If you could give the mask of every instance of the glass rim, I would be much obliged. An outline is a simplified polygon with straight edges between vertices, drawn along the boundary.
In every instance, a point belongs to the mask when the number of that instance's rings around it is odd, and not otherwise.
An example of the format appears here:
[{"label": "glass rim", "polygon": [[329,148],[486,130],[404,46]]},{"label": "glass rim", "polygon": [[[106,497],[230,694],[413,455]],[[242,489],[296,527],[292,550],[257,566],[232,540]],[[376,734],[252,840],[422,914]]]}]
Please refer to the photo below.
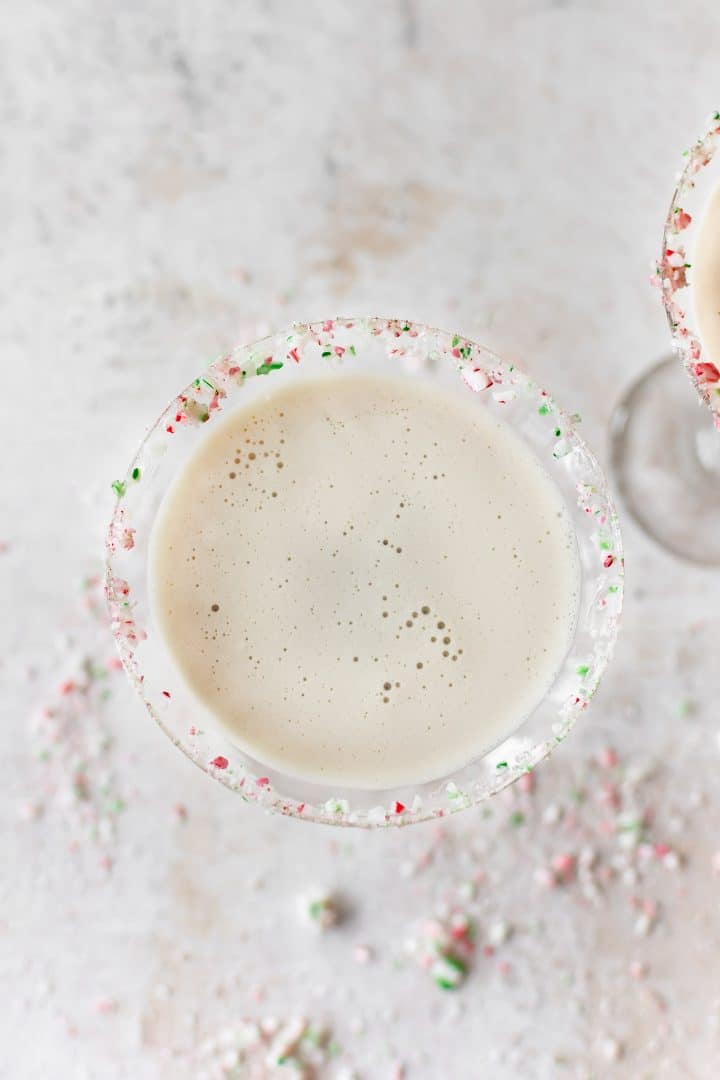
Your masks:
[{"label": "glass rim", "polygon": [[[691,267],[687,260],[683,235],[694,219],[686,211],[683,204],[694,189],[697,175],[711,164],[720,145],[720,109],[711,114],[705,131],[684,154],[685,163],[677,178],[664,223],[660,256],[655,264],[652,283],[659,288],[670,331],[673,348],[692,382],[700,399],[712,412],[715,425],[720,429],[720,372],[714,363],[703,359],[700,336],[685,308],[693,306],[687,302],[692,291],[692,275],[687,272]],[[683,307],[678,301],[678,293],[683,293]]]},{"label": "glass rim", "polygon": [[[313,822],[369,828],[399,826],[443,817],[478,803],[506,787],[543,760],[563,740],[593,696],[611,658],[619,628],[623,594],[624,563],[618,519],[613,500],[598,461],[575,428],[579,418],[565,410],[518,367],[503,360],[495,352],[462,335],[410,320],[388,319],[377,315],[293,323],[288,330],[268,335],[248,345],[239,346],[215,362],[171,400],[143,436],[131,460],[124,480],[115,482],[116,498],[106,538],[105,578],[112,630],[126,673],[156,723],[175,746],[208,775],[266,809]],[[239,357],[275,357],[278,347],[291,356],[288,345],[292,340],[331,345],[337,334],[353,330],[375,336],[389,335],[390,339],[426,335],[448,344],[448,351],[472,391],[490,391],[502,407],[517,392],[541,401],[539,412],[548,414],[562,430],[561,456],[574,455],[585,464],[592,478],[592,505],[609,540],[599,579],[612,578],[612,598],[601,618],[603,648],[593,657],[592,668],[579,665],[577,693],[565,708],[551,736],[524,752],[525,762],[499,761],[492,781],[476,787],[460,786],[443,776],[430,786],[436,789],[428,799],[416,796],[411,804],[377,791],[379,805],[366,810],[354,809],[350,800],[357,788],[318,804],[281,793],[265,776],[255,775],[245,761],[230,768],[230,752],[212,753],[211,743],[233,748],[242,759],[243,754],[220,727],[206,744],[206,732],[190,730],[189,736],[174,728],[168,700],[151,700],[136,653],[143,632],[135,625],[132,602],[127,593],[120,556],[128,530],[127,497],[144,469],[146,452],[155,439],[174,435],[173,427],[200,426],[222,409],[223,394],[234,393],[234,378],[242,385],[253,373],[233,364]],[[482,366],[472,369],[486,385],[474,386],[469,382],[467,361],[482,360]],[[467,766],[480,765],[491,754],[487,751]]]}]

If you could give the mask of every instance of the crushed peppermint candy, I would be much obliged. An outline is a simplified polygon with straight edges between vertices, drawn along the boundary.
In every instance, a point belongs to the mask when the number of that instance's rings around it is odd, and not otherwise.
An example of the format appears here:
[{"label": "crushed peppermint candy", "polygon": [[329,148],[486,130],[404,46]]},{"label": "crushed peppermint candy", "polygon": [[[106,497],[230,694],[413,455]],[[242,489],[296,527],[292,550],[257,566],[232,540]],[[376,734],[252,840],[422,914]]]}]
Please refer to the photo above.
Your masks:
[{"label": "crushed peppermint candy", "polygon": [[[118,821],[126,806],[120,779],[113,766],[113,732],[105,708],[121,668],[115,655],[110,655],[110,638],[97,633],[97,621],[108,623],[99,576],[91,576],[84,581],[81,636],[100,645],[68,660],[69,667],[43,704],[35,709],[30,718],[30,727],[35,743],[35,769],[34,798],[23,803],[18,814],[24,821],[33,822],[43,816],[54,815],[61,817],[72,833],[71,849],[77,850],[88,840],[106,849],[115,838]],[[100,862],[108,870],[113,861],[106,855]]]},{"label": "crushed peppermint candy", "polygon": [[448,990],[456,989],[466,980],[475,949],[475,921],[460,909],[452,909],[422,923],[417,934],[408,941],[407,948],[421,966],[430,973],[432,979],[439,988]]},{"label": "crushed peppermint candy", "polygon": [[293,1018],[283,1022],[271,1016],[258,1021],[242,1020],[220,1031],[214,1036],[202,1041],[192,1056],[192,1075],[198,1080],[279,1080],[291,1076],[297,1080],[313,1080],[326,1074],[327,1065],[341,1053],[341,1049],[334,1041],[327,1027],[313,1023],[304,1018]]},{"label": "crushed peppermint candy", "polygon": [[326,931],[337,925],[342,921],[344,913],[343,906],[338,896],[327,890],[315,890],[300,898],[299,903],[299,909],[304,921],[322,931]]}]

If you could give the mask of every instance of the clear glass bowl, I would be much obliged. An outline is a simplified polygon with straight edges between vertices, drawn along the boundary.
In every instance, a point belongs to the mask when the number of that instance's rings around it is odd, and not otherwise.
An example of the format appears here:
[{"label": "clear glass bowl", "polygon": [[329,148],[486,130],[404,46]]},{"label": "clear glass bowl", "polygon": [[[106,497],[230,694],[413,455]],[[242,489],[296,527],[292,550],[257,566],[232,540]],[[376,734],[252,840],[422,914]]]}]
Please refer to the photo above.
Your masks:
[{"label": "clear glass bowl", "polygon": [[[457,335],[401,320],[376,318],[340,319],[299,326],[236,350],[213,364],[171,403],[145,437],[123,480],[115,483],[118,498],[107,537],[107,592],[114,634],[125,669],[148,710],[175,745],[208,774],[241,796],[271,810],[313,822],[370,827],[401,825],[444,816],[480,802],[530,770],[564,738],[588,704],[609,661],[618,630],[623,591],[623,559],[617,517],[599,464],[575,431],[576,417],[571,417],[524,374],[483,347]],[[260,764],[241,751],[186,686],[152,618],[147,581],[149,540],[154,518],[171,481],[204,437],[205,424],[234,406],[271,393],[283,381],[321,373],[338,377],[359,372],[425,379],[460,394],[473,394],[478,407],[496,411],[540,458],[566,500],[576,532],[581,568],[581,600],[574,642],[550,691],[513,735],[454,774],[426,784],[387,791],[340,790],[297,780]]]}]

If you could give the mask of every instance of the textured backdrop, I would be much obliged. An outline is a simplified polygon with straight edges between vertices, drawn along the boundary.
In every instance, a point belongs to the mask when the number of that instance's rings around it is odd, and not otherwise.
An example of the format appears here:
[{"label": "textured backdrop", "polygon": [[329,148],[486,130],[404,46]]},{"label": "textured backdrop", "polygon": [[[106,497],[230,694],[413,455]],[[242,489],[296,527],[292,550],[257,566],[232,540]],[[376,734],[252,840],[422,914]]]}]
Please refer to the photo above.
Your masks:
[{"label": "textured backdrop", "polygon": [[[169,1078],[274,1076],[257,1042],[277,1040],[271,1055],[318,1059],[319,1077],[400,1078],[715,1077],[720,1067],[720,1004],[717,981],[720,794],[717,698],[720,575],[688,568],[659,553],[626,521],[628,597],[618,656],[587,719],[527,789],[434,829],[358,835],[264,817],[195,770],[153,727],[115,668],[95,585],[114,476],[121,474],[146,425],[205,362],[231,345],[293,321],[337,314],[397,314],[459,330],[520,361],[568,407],[582,412],[585,435],[605,461],[608,419],[622,388],[666,348],[666,326],[647,279],[680,154],[719,103],[717,4],[562,0],[230,3],[5,0],[0,60],[0,310],[1,418],[6,437],[0,517],[2,812],[0,1075],[12,1078]],[[455,991],[438,988],[421,961],[436,921],[477,928],[466,978]],[[299,906],[316,888],[344,905],[341,923],[323,932],[304,922]],[[296,1046],[286,1024],[296,1016],[311,1024]],[[261,1034],[239,1024],[245,1018],[267,1021]]]}]

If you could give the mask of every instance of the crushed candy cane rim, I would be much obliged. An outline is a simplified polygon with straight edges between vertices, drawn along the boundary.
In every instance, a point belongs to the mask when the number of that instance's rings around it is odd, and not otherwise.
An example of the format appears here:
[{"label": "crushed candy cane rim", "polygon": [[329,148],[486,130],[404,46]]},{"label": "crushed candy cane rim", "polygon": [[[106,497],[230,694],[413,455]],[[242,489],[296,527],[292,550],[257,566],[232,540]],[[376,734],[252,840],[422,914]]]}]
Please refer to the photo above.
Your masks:
[{"label": "crushed candy cane rim", "polygon": [[[529,772],[564,739],[593,696],[613,652],[622,607],[624,564],[617,515],[599,464],[575,430],[580,417],[569,415],[521,370],[465,337],[404,320],[366,317],[302,324],[235,350],[213,363],[171,402],[144,438],[123,479],[112,482],[117,498],[106,540],[106,591],[113,633],[126,672],[150,714],[174,744],[202,770],[242,797],[268,810],[314,822],[367,828],[397,826],[443,817],[480,802]],[[430,379],[462,395],[474,393],[479,407],[489,408],[511,426],[542,461],[564,497],[576,535],[581,572],[579,613],[574,639],[564,663],[548,693],[514,734],[457,772],[433,782],[391,791],[344,791],[291,778],[256,761],[243,752],[187,688],[152,617],[147,576],[149,540],[154,518],[171,481],[204,437],[204,425],[228,408],[267,394],[283,380],[310,374],[340,375],[357,371]]]},{"label": "crushed candy cane rim", "polygon": [[[662,248],[652,281],[660,290],[670,329],[674,350],[681,360],[701,399],[712,411],[715,425],[720,430],[720,371],[714,362],[703,358],[700,337],[692,322],[692,267],[686,258],[701,218],[706,193],[697,189],[701,180],[706,181],[710,174],[709,166],[720,163],[720,155],[715,156],[720,144],[720,110],[709,117],[708,129],[684,154],[685,162],[677,180],[663,230]],[[715,180],[715,186],[720,186],[720,171]]]}]

